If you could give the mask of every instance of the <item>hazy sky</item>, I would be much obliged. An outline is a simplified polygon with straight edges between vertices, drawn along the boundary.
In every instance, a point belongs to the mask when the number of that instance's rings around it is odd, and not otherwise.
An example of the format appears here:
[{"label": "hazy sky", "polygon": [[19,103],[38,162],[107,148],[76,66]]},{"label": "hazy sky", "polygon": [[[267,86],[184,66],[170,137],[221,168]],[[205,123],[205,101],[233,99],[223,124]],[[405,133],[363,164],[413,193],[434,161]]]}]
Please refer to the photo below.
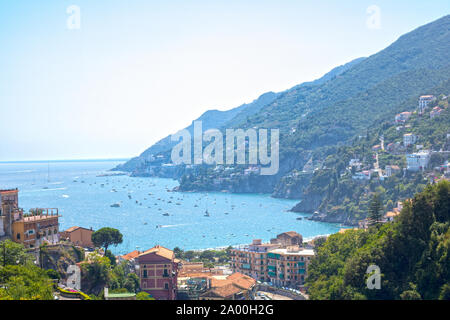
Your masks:
[{"label": "hazy sky", "polygon": [[[1,0],[0,5],[0,160],[30,160],[129,157],[137,155],[159,139],[185,126],[208,109],[228,109],[253,100],[266,91],[282,91],[302,82],[316,79],[334,67],[358,57],[371,55],[387,46],[403,34],[450,13],[450,1],[312,1],[214,0],[202,1],[142,0],[116,1],[86,0],[54,1]],[[66,11],[72,4],[80,9],[80,28],[77,28],[76,11]],[[374,5],[380,9],[380,20],[376,19],[376,13],[367,9]]]}]

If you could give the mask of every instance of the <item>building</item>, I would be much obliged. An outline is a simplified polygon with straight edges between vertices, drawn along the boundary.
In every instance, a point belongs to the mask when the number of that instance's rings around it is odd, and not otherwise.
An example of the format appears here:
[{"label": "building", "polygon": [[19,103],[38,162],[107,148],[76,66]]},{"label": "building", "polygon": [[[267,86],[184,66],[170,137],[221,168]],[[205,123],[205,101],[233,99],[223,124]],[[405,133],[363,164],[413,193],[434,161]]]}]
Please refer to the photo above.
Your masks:
[{"label": "building", "polygon": [[439,116],[442,112],[444,110],[438,107],[434,107],[430,113],[430,118],[433,118]]},{"label": "building", "polygon": [[407,166],[407,170],[410,171],[416,171],[423,170],[427,167],[430,160],[430,152],[426,150],[424,150],[417,153],[409,154],[406,155]]},{"label": "building", "polygon": [[44,243],[54,244],[59,242],[59,218],[58,209],[54,208],[42,208],[32,209],[29,213],[25,213],[19,208],[18,195],[19,189],[10,189],[6,190],[0,190],[0,238],[9,238],[14,241],[22,244],[27,248],[33,248],[38,247]]},{"label": "building", "polygon": [[270,240],[271,245],[272,244],[278,244],[284,246],[288,246],[295,245],[302,246],[303,244],[303,239],[301,235],[296,232],[292,231],[288,232],[285,232],[280,234],[275,238]]},{"label": "building", "polygon": [[419,98],[419,106],[418,108],[419,114],[423,114],[425,109],[427,108],[430,103],[436,100],[436,97],[432,95],[424,95]]},{"label": "building", "polygon": [[119,261],[123,261],[134,262],[136,259],[142,252],[138,251],[139,250],[135,250],[131,252],[121,256],[119,256]]},{"label": "building", "polygon": [[12,240],[23,245],[27,248],[32,248],[39,247],[42,243],[55,244],[59,242],[59,218],[58,209],[54,208],[39,209],[31,210],[30,214],[24,214],[14,221],[12,225],[13,236]]},{"label": "building", "polygon": [[205,291],[199,295],[199,300],[253,300],[256,287],[256,280],[250,277],[240,273],[234,273],[224,278],[215,277],[211,277],[207,279],[207,287]]},{"label": "building", "polygon": [[314,255],[313,249],[306,249],[298,245],[298,239],[296,245],[291,245],[282,242],[276,243],[264,244],[259,240],[254,240],[252,244],[235,248],[231,250],[232,261],[231,266],[234,272],[238,272],[263,282],[271,282],[273,285],[297,288],[304,286],[308,264]]},{"label": "building", "polygon": [[396,174],[401,171],[401,168],[399,166],[395,165],[387,165],[385,168],[386,177],[389,177],[395,174]]},{"label": "building", "polygon": [[410,117],[413,114],[410,112],[403,112],[401,113],[396,115],[395,118],[395,122],[398,123],[403,123],[407,121]]},{"label": "building", "polygon": [[137,257],[138,271],[140,282],[140,286],[142,290],[152,295],[157,300],[175,300],[177,295],[177,286],[178,266],[179,260],[175,258],[174,252],[161,246],[158,245],[142,253]]},{"label": "building", "polygon": [[403,143],[405,147],[407,147],[414,144],[417,140],[417,136],[411,133],[407,133],[409,134],[404,134],[403,139]]},{"label": "building", "polygon": [[0,190],[0,237],[12,238],[12,225],[15,219],[16,221],[24,212],[19,208],[18,197],[18,189],[8,189],[4,190]]},{"label": "building", "polygon": [[60,238],[68,241],[78,246],[80,246],[86,248],[92,248],[95,246],[93,245],[91,237],[93,232],[92,228],[90,229],[85,228],[76,226],[74,226],[60,233]]},{"label": "building", "polygon": [[394,221],[394,219],[401,213],[397,211],[390,211],[386,213],[384,217],[386,222],[390,222]]}]

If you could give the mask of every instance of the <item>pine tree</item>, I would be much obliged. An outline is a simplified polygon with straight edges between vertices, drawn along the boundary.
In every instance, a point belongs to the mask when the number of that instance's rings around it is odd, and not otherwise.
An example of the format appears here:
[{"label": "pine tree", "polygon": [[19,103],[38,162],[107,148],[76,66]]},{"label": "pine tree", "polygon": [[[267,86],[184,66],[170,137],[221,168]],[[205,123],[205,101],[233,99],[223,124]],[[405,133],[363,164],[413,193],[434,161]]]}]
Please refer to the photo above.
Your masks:
[{"label": "pine tree", "polygon": [[383,209],[383,205],[378,194],[375,194],[372,199],[370,203],[369,210],[368,218],[370,227],[371,226],[376,225],[380,223],[382,219]]}]

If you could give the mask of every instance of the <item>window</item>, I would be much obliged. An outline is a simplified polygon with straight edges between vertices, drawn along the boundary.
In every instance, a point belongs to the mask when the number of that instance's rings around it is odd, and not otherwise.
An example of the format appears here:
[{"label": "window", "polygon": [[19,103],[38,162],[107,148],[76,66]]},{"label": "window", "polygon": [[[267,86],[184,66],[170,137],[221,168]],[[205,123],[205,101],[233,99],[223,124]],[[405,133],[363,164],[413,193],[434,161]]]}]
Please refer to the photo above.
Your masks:
[{"label": "window", "polygon": [[143,270],[143,278],[147,278],[147,270]]},{"label": "window", "polygon": [[164,288],[166,289],[169,289],[169,286],[167,282],[164,284]]},{"label": "window", "polygon": [[17,233],[16,239],[17,237],[18,241],[21,237],[20,233]]}]

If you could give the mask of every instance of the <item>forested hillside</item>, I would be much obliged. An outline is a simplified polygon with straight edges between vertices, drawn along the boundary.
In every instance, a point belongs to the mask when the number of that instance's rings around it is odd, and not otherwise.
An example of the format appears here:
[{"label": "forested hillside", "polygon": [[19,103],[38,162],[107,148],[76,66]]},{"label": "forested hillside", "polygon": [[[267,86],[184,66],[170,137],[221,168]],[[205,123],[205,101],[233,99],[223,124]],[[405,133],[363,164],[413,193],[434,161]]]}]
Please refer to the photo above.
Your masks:
[{"label": "forested hillside", "polygon": [[[317,249],[317,254],[309,266],[307,282],[311,299],[446,299],[450,298],[450,182],[444,181],[438,184],[426,187],[424,191],[415,195],[411,201],[407,201],[396,221],[389,223],[375,225],[367,230],[352,230],[332,235],[321,245]],[[366,282],[371,274],[366,271],[371,264],[379,267],[381,279],[379,289],[369,289]]]}]

